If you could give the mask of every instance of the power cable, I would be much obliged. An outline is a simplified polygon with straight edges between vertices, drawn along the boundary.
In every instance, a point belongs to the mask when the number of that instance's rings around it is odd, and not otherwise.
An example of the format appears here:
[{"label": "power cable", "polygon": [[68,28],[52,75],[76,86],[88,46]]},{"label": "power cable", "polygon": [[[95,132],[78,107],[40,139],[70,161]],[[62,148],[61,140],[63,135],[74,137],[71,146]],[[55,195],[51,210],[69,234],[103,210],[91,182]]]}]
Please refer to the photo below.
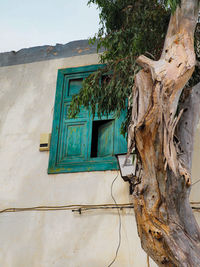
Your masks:
[{"label": "power cable", "polygon": [[149,256],[147,253],[147,266],[150,267],[150,263]]},{"label": "power cable", "polygon": [[73,212],[80,212],[89,210],[100,209],[115,209],[122,208],[120,209],[127,208],[133,208],[133,203],[127,203],[125,204],[118,204],[118,206],[111,204],[106,204],[88,205],[81,205],[79,204],[75,205],[71,205],[53,206],[39,206],[31,207],[13,208],[8,208],[0,210],[0,214],[3,213],[17,212],[32,211],[47,211],[66,210],[70,210]]},{"label": "power cable", "polygon": [[200,182],[200,179],[196,181],[197,182],[192,183],[192,186]]},{"label": "power cable", "polygon": [[109,267],[112,266],[114,262],[115,262],[118,255],[119,250],[121,243],[121,218],[119,206],[116,201],[113,194],[113,187],[114,183],[118,177],[119,173],[119,170],[117,175],[114,179],[111,185],[111,196],[117,208],[119,219],[119,225],[118,244],[116,251],[115,256],[111,263],[107,266]]}]

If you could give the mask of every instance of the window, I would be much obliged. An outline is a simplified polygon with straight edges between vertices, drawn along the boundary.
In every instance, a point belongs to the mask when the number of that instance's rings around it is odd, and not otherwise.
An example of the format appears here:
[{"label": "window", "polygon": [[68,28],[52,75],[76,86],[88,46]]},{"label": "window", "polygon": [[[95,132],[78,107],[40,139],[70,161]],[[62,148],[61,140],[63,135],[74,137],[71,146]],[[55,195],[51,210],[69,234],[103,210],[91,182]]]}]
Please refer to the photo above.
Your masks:
[{"label": "window", "polygon": [[83,67],[63,69],[58,71],[57,85],[54,110],[54,115],[52,133],[50,153],[48,173],[76,172],[87,171],[110,170],[118,169],[117,161],[114,154],[123,153],[127,152],[127,143],[124,137],[120,133],[121,122],[122,122],[125,116],[125,110],[119,119],[113,113],[108,116],[102,116],[101,119],[96,116],[94,118],[90,115],[88,110],[83,107],[82,106],[80,112],[75,119],[69,119],[67,116],[72,96],[80,91],[82,85],[82,81],[102,65],[92,65]]}]

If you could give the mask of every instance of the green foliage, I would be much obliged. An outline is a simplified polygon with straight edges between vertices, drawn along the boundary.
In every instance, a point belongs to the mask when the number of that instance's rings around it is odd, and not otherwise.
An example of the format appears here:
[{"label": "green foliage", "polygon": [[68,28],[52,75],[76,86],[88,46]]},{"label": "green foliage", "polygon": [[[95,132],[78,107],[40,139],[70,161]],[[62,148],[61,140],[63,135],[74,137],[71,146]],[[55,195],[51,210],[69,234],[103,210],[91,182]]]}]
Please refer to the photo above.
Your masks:
[{"label": "green foliage", "polygon": [[[84,82],[83,87],[79,94],[74,96],[70,109],[69,115],[74,118],[78,112],[81,105],[91,107],[91,111],[93,115],[97,110],[98,116],[105,115],[113,111],[119,115],[122,109],[125,109],[128,97],[130,97],[134,83],[134,77],[138,70],[138,67],[135,62],[136,58],[141,54],[146,54],[153,58],[158,59],[160,55],[169,19],[170,13],[164,6],[164,4],[154,0],[142,0],[138,1],[132,0],[90,0],[89,4],[93,3],[98,5],[100,12],[100,27],[99,31],[96,35],[90,42],[92,43],[96,42],[98,50],[104,47],[104,52],[101,56],[101,63],[106,63],[105,67],[93,74]],[[130,118],[130,112],[127,117]],[[127,130],[124,127],[124,132]]]},{"label": "green foliage", "polygon": [[178,4],[179,6],[181,4],[181,0],[165,0],[164,3],[164,4],[166,8],[170,8],[172,13],[174,13]]},{"label": "green foliage", "polygon": [[[98,33],[90,41],[93,45],[96,41],[98,51],[103,48],[104,50],[100,57],[101,63],[106,64],[103,68],[88,77],[84,82],[83,87],[78,95],[74,95],[70,108],[69,115],[74,118],[79,111],[81,104],[89,108],[94,116],[95,111],[99,116],[108,114],[115,111],[118,116],[123,108],[125,109],[128,98],[131,99],[132,88],[134,84],[134,78],[139,69],[135,62],[136,58],[143,53],[156,60],[159,59],[163,46],[164,40],[168,25],[171,12],[175,11],[176,7],[180,2],[180,0],[89,0],[88,4],[96,4],[100,12],[100,27]],[[127,119],[123,126],[122,132],[125,133],[131,117],[130,114],[131,110],[128,110]]]}]

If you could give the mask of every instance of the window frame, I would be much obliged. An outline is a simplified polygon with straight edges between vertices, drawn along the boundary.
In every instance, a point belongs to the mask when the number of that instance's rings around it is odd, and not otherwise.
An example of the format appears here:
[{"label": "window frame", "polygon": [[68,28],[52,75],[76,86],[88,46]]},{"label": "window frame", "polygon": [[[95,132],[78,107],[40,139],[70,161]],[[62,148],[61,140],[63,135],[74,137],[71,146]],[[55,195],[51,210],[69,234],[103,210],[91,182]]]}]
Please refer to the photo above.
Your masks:
[{"label": "window frame", "polygon": [[[127,143],[124,137],[120,134],[120,130],[121,124],[127,112],[123,111],[119,119],[114,115],[102,116],[100,120],[97,115],[91,119],[92,115],[88,116],[88,120],[87,123],[89,124],[88,128],[90,131],[88,134],[88,147],[86,148],[87,152],[87,160],[81,160],[68,162],[67,164],[61,163],[58,161],[59,139],[59,134],[63,134],[61,127],[62,111],[64,99],[63,97],[65,77],[77,77],[80,75],[85,77],[97,70],[105,65],[99,64],[92,65],[79,67],[60,69],[58,70],[56,90],[54,108],[54,114],[53,119],[51,140],[49,160],[48,170],[48,174],[64,173],[81,172],[97,171],[114,170],[118,169],[118,164],[115,155],[121,153],[126,153],[127,149]],[[92,136],[92,125],[93,121],[102,120],[108,120],[113,118],[114,122],[114,152],[113,156],[99,157],[88,157],[91,150]],[[79,121],[81,122],[81,118],[77,118],[73,119],[70,119],[71,123]]]}]

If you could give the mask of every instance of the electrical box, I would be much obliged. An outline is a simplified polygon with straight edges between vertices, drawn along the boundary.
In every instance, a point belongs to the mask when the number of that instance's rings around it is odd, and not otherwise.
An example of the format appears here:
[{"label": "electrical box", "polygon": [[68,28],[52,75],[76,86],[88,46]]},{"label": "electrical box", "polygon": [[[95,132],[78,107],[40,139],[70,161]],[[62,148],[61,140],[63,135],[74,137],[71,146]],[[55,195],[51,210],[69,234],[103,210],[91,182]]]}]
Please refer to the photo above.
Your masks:
[{"label": "electrical box", "polygon": [[48,151],[50,150],[50,146],[51,134],[49,133],[43,133],[41,134],[40,135],[40,142],[39,151]]}]

